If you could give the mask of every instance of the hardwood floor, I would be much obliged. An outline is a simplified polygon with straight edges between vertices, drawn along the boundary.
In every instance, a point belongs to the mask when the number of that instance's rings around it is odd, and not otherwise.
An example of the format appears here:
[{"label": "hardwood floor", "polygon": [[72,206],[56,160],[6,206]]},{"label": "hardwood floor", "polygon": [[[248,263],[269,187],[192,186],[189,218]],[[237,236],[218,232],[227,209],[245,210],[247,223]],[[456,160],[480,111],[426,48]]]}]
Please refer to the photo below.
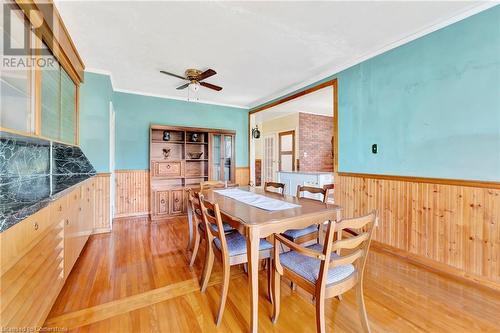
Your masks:
[{"label": "hardwood floor", "polygon": [[[216,261],[212,278],[205,294],[200,293],[198,281],[201,274],[204,251],[203,245],[194,266],[189,268],[189,256],[186,251],[187,237],[187,225],[183,217],[167,222],[150,223],[147,218],[116,219],[111,233],[92,236],[70,275],[47,319],[45,326],[66,328],[73,332],[247,332],[249,327],[250,305],[247,278],[241,267],[233,267],[226,308],[220,327],[216,328],[214,321],[220,297],[220,264]],[[372,332],[500,332],[499,312],[500,306],[500,294],[461,283],[431,272],[384,253],[372,251],[368,260],[365,282],[365,299]],[[260,273],[259,332],[311,332],[315,330],[314,306],[309,296],[299,290],[291,291],[286,280],[282,284],[281,313],[278,323],[273,325],[270,319],[272,307],[267,299],[265,270]],[[341,302],[334,298],[326,301],[327,330],[331,332],[359,332],[360,328],[354,291],[348,291]]]}]

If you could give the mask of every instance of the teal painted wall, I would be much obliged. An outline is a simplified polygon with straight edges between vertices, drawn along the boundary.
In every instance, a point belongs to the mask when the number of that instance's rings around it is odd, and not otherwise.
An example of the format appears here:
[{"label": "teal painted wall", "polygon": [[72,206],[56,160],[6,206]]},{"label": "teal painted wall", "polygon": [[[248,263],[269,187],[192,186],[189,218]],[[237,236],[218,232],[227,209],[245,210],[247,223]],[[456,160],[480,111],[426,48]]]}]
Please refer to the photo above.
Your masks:
[{"label": "teal painted wall", "polygon": [[82,150],[95,168],[97,172],[110,172],[109,167],[109,103],[113,97],[113,90],[109,76],[86,72],[84,78],[84,83],[80,85],[79,108],[80,124],[79,135],[80,145]]},{"label": "teal painted wall", "polygon": [[[476,180],[500,181],[500,5],[492,8],[361,63],[312,85],[338,77],[339,97],[339,171],[350,172]],[[379,154],[371,154],[372,143],[378,144]]]},{"label": "teal painted wall", "polygon": [[113,98],[116,115],[116,156],[115,161],[116,169],[149,169],[149,128],[151,124],[157,124],[228,129],[236,131],[236,167],[248,167],[248,109],[243,109],[207,104],[196,103],[170,99],[146,96],[119,92],[115,92]]}]

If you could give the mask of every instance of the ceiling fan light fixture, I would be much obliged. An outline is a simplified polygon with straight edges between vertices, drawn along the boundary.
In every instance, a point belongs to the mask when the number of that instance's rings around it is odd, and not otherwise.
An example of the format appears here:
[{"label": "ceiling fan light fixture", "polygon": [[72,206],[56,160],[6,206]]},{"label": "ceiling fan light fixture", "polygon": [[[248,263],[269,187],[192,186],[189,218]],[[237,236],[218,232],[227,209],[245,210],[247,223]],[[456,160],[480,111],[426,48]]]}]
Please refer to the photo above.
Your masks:
[{"label": "ceiling fan light fixture", "polygon": [[196,81],[193,80],[189,85],[189,89],[194,92],[197,92],[200,88],[200,83]]}]

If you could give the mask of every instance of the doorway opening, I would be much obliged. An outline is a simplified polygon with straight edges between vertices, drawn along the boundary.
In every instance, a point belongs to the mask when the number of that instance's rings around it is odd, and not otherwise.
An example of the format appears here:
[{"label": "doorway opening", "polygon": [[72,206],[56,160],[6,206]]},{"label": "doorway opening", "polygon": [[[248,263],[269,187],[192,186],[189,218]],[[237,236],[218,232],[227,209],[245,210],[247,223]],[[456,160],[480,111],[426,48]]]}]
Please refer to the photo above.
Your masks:
[{"label": "doorway opening", "polygon": [[[249,115],[250,128],[259,130],[261,134],[259,139],[250,134],[250,184],[257,186],[263,186],[265,182],[280,182],[287,183],[289,194],[294,194],[297,184],[319,186],[323,182],[333,183],[333,175],[337,170],[338,135],[337,130],[337,81],[333,80],[290,96],[264,107],[251,111]],[[285,172],[288,176],[284,177]]]}]

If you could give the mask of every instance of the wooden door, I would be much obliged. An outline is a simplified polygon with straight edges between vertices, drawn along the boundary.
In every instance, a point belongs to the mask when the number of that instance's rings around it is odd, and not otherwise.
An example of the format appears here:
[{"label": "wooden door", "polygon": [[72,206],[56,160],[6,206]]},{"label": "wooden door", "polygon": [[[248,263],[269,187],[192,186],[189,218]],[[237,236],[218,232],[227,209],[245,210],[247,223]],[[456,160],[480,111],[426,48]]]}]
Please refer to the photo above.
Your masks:
[{"label": "wooden door", "polygon": [[295,131],[293,130],[279,133],[279,151],[278,149],[279,157],[279,171],[295,171]]}]

